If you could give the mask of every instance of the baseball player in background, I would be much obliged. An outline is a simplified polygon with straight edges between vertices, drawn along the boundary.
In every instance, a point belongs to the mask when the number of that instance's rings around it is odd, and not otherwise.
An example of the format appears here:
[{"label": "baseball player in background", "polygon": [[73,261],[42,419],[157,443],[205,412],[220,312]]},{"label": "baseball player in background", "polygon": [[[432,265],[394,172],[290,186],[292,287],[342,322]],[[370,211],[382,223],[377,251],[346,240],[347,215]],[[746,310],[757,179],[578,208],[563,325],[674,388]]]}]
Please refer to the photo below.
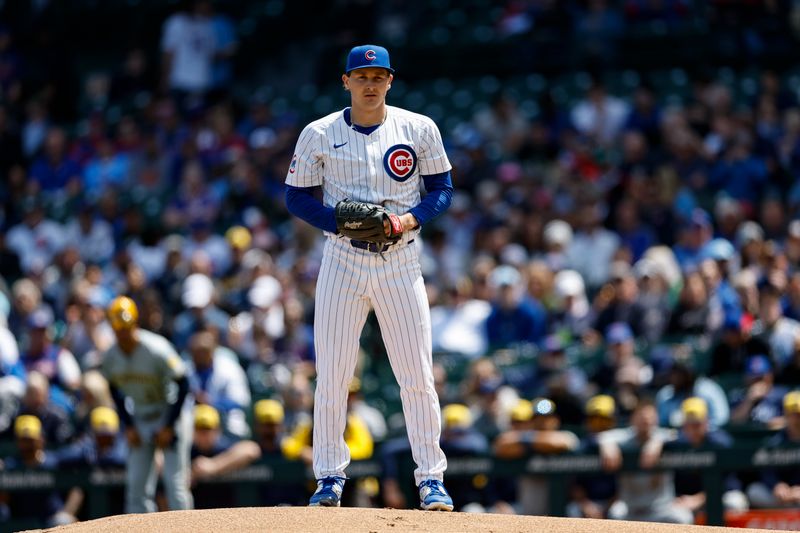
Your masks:
[{"label": "baseball player in background", "polygon": [[130,450],[126,466],[126,493],[125,510],[129,513],[153,512],[157,509],[154,501],[157,483],[157,473],[154,457],[157,448],[163,451],[163,481],[170,510],[185,510],[194,507],[189,487],[190,455],[193,428],[192,405],[185,365],[169,341],[161,336],[138,327],[138,310],[134,301],[127,297],[122,296],[113,300],[108,309],[108,318],[118,341],[104,354],[101,370],[107,380],[120,417],[123,421]]},{"label": "baseball player in background", "polygon": [[[317,379],[315,395],[313,438],[313,467],[319,486],[309,502],[313,506],[339,506],[350,454],[343,437],[346,421],[348,387],[356,366],[360,335],[371,307],[375,310],[391,365],[400,386],[403,410],[416,469],[414,473],[423,509],[451,511],[454,505],[442,482],[447,463],[439,444],[441,427],[439,403],[433,380],[430,311],[419,261],[419,242],[415,242],[420,227],[449,207],[453,189],[450,174],[451,168],[437,126],[427,117],[385,104],[385,99],[394,78],[387,49],[366,44],[350,50],[341,83],[351,96],[351,106],[310,123],[301,133],[287,176],[286,205],[292,214],[323,230],[327,238],[317,283],[314,325]],[[383,218],[379,236],[390,240],[362,240],[350,237],[366,224],[345,216],[366,206]],[[422,185],[428,194],[421,198]]]}]

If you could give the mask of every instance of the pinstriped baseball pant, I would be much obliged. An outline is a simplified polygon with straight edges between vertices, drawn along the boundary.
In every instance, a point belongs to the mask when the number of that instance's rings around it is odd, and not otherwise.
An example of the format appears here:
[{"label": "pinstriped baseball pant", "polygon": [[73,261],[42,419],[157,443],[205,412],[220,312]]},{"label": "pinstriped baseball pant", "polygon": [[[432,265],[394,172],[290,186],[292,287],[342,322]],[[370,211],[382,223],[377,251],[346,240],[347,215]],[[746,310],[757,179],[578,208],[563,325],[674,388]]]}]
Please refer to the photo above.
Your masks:
[{"label": "pinstriped baseball pant", "polygon": [[447,463],[439,444],[441,428],[439,401],[435,390],[432,368],[430,311],[420,267],[418,246],[413,243],[384,252],[385,260],[378,254],[351,247],[347,239],[327,239],[316,289],[314,326],[317,378],[315,395],[313,439],[313,465],[316,478],[331,476],[345,477],[345,470],[350,461],[350,454],[343,437],[346,424],[346,401],[348,390],[357,362],[360,336],[370,309],[374,308],[394,375],[400,385],[403,410],[413,457],[417,467],[414,473],[417,484],[426,479],[442,479]]}]

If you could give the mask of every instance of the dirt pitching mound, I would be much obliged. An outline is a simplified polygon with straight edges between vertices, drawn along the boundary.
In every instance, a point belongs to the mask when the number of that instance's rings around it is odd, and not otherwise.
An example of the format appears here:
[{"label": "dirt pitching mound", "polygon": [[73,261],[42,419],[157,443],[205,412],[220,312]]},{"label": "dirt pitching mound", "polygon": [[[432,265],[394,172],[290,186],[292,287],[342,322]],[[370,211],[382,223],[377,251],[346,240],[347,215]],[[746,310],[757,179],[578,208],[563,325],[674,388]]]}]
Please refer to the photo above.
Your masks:
[{"label": "dirt pitching mound", "polygon": [[[473,532],[514,533],[674,533],[679,532],[704,533],[743,532],[739,529],[598,520],[488,514],[445,513],[408,510],[349,508],[267,507],[263,508],[240,508],[168,512],[143,515],[119,515],[45,530],[56,533],[175,533],[266,532],[318,532],[322,533],[431,531],[438,533],[469,533]],[[747,532],[767,531],[751,529]]]}]

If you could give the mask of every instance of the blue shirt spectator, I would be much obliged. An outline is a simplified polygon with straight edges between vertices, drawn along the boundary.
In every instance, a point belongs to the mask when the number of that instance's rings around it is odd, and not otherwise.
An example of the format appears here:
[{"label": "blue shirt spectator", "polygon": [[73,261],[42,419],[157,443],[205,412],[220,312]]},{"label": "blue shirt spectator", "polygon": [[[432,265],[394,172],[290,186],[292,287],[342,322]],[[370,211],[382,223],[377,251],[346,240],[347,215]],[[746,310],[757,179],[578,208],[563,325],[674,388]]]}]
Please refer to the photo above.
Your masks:
[{"label": "blue shirt spectator", "polygon": [[486,329],[489,346],[493,348],[507,347],[516,343],[530,343],[535,344],[543,339],[547,330],[547,313],[539,302],[522,294],[521,275],[517,269],[508,265],[503,265],[493,270],[490,276],[490,282],[496,291],[497,296],[492,306],[492,310],[486,321]]},{"label": "blue shirt spectator", "polygon": [[708,415],[709,423],[712,428],[717,428],[725,425],[730,417],[730,410],[724,390],[714,381],[703,376],[697,376],[696,372],[685,362],[675,362],[669,370],[669,384],[661,388],[657,393],[655,398],[659,419],[659,425],[666,427],[679,427],[682,421],[681,405],[684,400],[691,397],[703,398],[708,406]]}]

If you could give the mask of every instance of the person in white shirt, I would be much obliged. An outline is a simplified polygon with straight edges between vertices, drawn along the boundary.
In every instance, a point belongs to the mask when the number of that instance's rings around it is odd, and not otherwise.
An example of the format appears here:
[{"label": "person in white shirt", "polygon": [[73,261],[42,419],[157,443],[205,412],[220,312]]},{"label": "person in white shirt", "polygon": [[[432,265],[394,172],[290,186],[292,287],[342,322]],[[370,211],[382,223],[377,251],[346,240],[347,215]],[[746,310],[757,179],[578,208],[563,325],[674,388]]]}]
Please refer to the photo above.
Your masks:
[{"label": "person in white shirt", "polygon": [[249,436],[249,429],[246,419],[246,412],[251,402],[251,396],[245,372],[232,352],[218,345],[214,335],[208,331],[200,331],[191,337],[189,343],[189,352],[191,356],[190,373],[189,378],[191,389],[198,403],[211,405],[223,415],[225,431],[240,438]]},{"label": "person in white shirt", "polygon": [[65,239],[69,246],[76,247],[83,261],[104,265],[110,260],[114,251],[113,229],[108,222],[94,216],[94,208],[89,205],[84,205],[80,209],[77,216],[69,221],[65,228]]},{"label": "person in white shirt", "polygon": [[209,0],[195,0],[190,13],[180,12],[169,17],[164,24],[161,46],[163,53],[163,70],[165,77],[165,87],[175,91],[191,94],[202,94],[211,88],[213,63],[216,50],[216,41],[214,28],[210,16],[211,8]]},{"label": "person in white shirt", "polygon": [[476,358],[485,354],[488,348],[488,343],[485,330],[485,322],[491,312],[491,306],[488,301],[472,298],[472,284],[468,278],[462,278],[458,283],[449,288],[443,299],[442,303],[431,308],[431,321],[433,334],[432,343],[434,352],[453,352],[465,355],[471,358]]},{"label": "person in white shirt", "polygon": [[64,234],[62,226],[56,222],[46,219],[44,210],[38,199],[28,197],[23,204],[23,210],[25,214],[22,222],[12,227],[6,235],[6,243],[9,248],[18,254],[23,270],[29,272],[36,270],[42,270],[49,265],[55,254],[61,250],[65,243]]},{"label": "person in white shirt", "polygon": [[587,97],[579,102],[573,109],[571,115],[572,122],[576,129],[582,134],[592,138],[602,144],[608,145],[614,142],[620,134],[630,112],[629,105],[622,100],[613,96],[608,95],[602,83],[595,82],[587,92]]},{"label": "person in white shirt", "polygon": [[620,243],[619,236],[602,226],[602,209],[600,203],[596,201],[583,206],[579,212],[579,229],[575,235],[567,251],[568,263],[572,268],[580,273],[589,290],[598,288],[608,280],[610,275],[610,266]]}]

